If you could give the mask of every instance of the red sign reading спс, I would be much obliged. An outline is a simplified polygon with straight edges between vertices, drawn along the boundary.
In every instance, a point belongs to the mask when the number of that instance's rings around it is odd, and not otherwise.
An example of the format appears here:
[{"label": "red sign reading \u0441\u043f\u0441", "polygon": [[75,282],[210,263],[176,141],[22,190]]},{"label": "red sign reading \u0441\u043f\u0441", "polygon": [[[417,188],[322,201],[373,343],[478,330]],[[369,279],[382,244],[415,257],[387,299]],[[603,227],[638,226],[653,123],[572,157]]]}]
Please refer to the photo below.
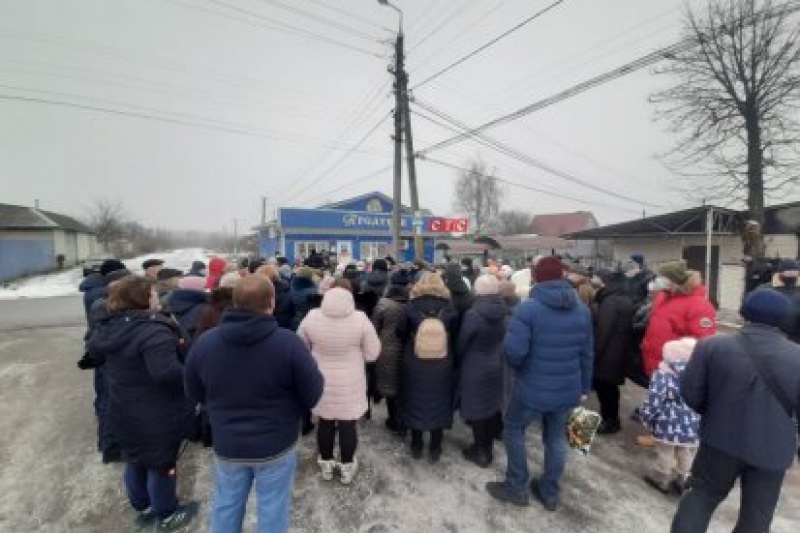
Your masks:
[{"label": "red sign reading \u0441\u043f\u0441", "polygon": [[468,218],[430,218],[428,224],[428,232],[441,232],[446,233],[450,232],[455,233],[464,233],[468,231],[469,223]]}]

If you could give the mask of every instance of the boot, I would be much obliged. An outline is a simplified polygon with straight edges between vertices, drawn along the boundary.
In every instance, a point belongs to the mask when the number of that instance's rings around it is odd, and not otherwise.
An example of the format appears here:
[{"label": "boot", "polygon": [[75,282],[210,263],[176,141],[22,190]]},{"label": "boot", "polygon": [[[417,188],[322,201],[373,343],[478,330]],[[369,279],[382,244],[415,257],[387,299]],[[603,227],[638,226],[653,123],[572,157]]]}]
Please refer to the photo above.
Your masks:
[{"label": "boot", "polygon": [[341,463],[339,464],[341,476],[340,480],[343,485],[348,485],[352,483],[356,474],[358,470],[358,462],[356,457],[354,456],[352,462],[348,463]]},{"label": "boot", "polygon": [[510,491],[505,483],[506,482],[488,482],[485,486],[488,493],[497,500],[519,506],[529,506],[529,498],[527,493],[521,494],[515,494]]},{"label": "boot", "polygon": [[173,514],[161,520],[157,520],[155,530],[157,533],[178,531],[190,523],[199,510],[199,504],[196,502],[189,502],[189,503],[179,506]]},{"label": "boot", "polygon": [[336,461],[332,460],[323,460],[320,456],[317,461],[321,471],[322,480],[329,481],[333,479],[334,471],[336,465]]},{"label": "boot", "polygon": [[604,435],[617,434],[621,429],[621,424],[619,418],[613,419],[603,419],[597,429],[597,434]]},{"label": "boot", "polygon": [[473,463],[481,468],[486,468],[492,463],[492,458],[485,448],[480,448],[473,444],[462,451],[462,454],[465,459]]}]

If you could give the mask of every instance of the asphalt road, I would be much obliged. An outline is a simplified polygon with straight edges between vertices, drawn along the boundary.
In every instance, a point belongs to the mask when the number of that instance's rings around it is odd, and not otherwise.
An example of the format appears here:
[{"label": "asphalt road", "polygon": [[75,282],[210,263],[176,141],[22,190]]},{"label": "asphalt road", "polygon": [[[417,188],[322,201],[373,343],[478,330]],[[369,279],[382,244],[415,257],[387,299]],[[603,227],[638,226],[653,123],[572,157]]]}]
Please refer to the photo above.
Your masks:
[{"label": "asphalt road", "polygon": [[[384,431],[385,410],[382,404],[375,409],[374,420],[361,424],[358,456],[363,466],[352,487],[321,481],[316,468],[314,438],[302,439],[299,449],[300,459],[294,490],[292,533],[417,533],[423,531],[434,533],[519,533],[533,531],[619,533],[659,533],[667,531],[678,500],[651,490],[641,479],[651,454],[632,443],[641,429],[627,421],[622,434],[598,438],[588,458],[572,456],[563,480],[562,505],[557,513],[548,513],[536,504],[522,509],[493,502],[486,494],[482,485],[503,476],[506,456],[501,445],[495,446],[495,462],[489,469],[480,469],[462,460],[460,448],[469,442],[469,430],[459,421],[446,433],[442,460],[435,465],[411,459],[406,444]],[[84,328],[79,297],[0,302],[0,415],[0,530],[4,533],[101,533],[130,531],[132,515],[121,483],[121,465],[103,465],[95,449],[95,425],[92,407],[92,373],[76,369]],[[206,533],[213,481],[211,452],[191,445],[179,462],[179,492],[182,498],[201,501],[202,516],[184,531]],[[772,533],[795,533],[800,522],[800,469],[796,465],[789,473],[773,526]],[[709,531],[716,533],[732,531],[739,496],[735,491],[720,509]],[[529,433],[529,459],[532,473],[540,472],[542,461],[539,431],[533,427]],[[641,398],[642,391],[631,385],[623,389],[623,411],[628,412]],[[246,529],[254,532],[254,515],[251,498]]]}]

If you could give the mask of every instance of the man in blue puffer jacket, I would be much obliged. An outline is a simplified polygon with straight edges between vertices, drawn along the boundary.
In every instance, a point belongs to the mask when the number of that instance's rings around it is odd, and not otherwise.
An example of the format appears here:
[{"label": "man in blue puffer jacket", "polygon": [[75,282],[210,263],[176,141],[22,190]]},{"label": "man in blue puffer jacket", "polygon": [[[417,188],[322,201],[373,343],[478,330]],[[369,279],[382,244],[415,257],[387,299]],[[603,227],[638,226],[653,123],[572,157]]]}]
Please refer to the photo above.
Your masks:
[{"label": "man in blue puffer jacket", "polygon": [[505,481],[486,483],[487,491],[498,500],[519,505],[527,505],[529,476],[525,439],[527,427],[534,421],[541,420],[545,463],[542,477],[531,482],[530,489],[548,511],[555,511],[558,504],[559,481],[565,467],[568,449],[565,430],[568,414],[591,389],[593,364],[593,332],[591,314],[588,308],[578,300],[576,292],[564,277],[564,266],[557,257],[546,257],[539,261],[534,270],[536,284],[531,291],[531,298],[516,307],[505,341],[506,361],[515,373],[514,389],[505,420],[504,438],[508,461]]}]

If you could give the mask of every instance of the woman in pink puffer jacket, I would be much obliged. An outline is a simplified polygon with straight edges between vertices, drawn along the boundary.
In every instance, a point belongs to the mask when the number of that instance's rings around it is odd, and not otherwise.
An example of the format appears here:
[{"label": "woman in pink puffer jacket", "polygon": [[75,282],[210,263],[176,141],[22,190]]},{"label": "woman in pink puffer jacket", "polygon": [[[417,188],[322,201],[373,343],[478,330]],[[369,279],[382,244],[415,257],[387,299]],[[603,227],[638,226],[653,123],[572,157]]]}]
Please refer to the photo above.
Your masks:
[{"label": "woman in pink puffer jacket", "polygon": [[381,343],[371,322],[363,312],[356,311],[352,292],[341,288],[332,288],[325,293],[320,308],[310,311],[298,328],[297,333],[309,348],[325,378],[325,385],[322,398],[312,412],[319,417],[317,436],[319,455],[318,462],[324,480],[332,479],[336,463],[333,452],[336,433],[339,433],[340,459],[339,467],[343,484],[351,483],[359,466],[355,454],[357,443],[357,422],[367,410],[367,388],[365,362],[374,362],[381,352]]}]

